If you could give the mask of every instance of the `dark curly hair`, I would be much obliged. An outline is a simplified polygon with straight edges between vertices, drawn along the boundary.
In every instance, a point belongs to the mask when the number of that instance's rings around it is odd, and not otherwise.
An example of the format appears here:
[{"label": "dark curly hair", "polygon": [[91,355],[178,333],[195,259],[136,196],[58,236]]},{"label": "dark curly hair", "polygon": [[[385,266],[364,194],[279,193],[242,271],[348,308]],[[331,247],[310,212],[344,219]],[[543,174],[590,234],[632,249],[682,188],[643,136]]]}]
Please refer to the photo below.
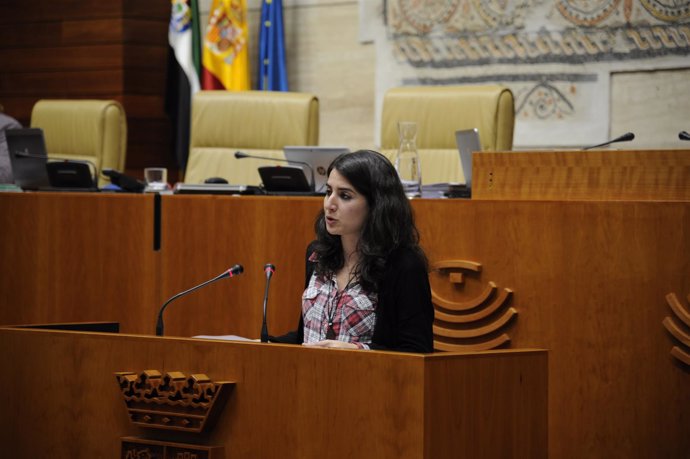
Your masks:
[{"label": "dark curly hair", "polygon": [[[328,168],[328,177],[334,168],[367,200],[369,211],[363,226],[357,249],[359,256],[359,261],[355,271],[363,288],[368,291],[377,291],[389,255],[398,248],[405,247],[416,251],[426,264],[426,258],[419,245],[419,234],[415,225],[413,212],[396,171],[390,161],[380,153],[370,150],[361,150],[342,155],[335,159]],[[336,272],[345,265],[344,255],[340,236],[329,234],[326,228],[324,210],[322,209],[315,222],[316,241],[312,246],[318,257],[316,272],[322,275],[329,275]]]}]

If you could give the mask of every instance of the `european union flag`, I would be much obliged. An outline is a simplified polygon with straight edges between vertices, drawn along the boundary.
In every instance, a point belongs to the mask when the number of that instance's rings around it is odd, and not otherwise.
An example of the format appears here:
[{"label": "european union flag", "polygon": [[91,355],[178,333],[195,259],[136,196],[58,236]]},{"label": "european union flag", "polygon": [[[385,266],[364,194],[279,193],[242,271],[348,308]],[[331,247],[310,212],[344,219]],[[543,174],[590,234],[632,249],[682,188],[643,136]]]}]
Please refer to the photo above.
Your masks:
[{"label": "european union flag", "polygon": [[288,91],[287,70],[286,66],[282,0],[262,0],[261,27],[259,37],[259,61],[258,90]]}]

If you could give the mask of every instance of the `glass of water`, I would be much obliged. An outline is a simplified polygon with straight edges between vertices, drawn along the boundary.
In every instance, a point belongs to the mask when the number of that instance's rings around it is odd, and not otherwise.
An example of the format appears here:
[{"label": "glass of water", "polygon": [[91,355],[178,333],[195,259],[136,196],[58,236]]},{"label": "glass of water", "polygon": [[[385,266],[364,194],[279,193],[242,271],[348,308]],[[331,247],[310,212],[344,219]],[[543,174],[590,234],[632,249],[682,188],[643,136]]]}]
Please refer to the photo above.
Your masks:
[{"label": "glass of water", "polygon": [[399,143],[399,147],[395,162],[395,166],[406,194],[409,198],[421,196],[421,169],[419,157],[416,145],[417,127],[417,123],[410,121],[402,121],[398,123]]},{"label": "glass of water", "polygon": [[144,168],[144,176],[146,185],[145,192],[159,192],[168,190],[169,186],[167,182],[167,169],[160,167],[153,167],[149,168]]}]

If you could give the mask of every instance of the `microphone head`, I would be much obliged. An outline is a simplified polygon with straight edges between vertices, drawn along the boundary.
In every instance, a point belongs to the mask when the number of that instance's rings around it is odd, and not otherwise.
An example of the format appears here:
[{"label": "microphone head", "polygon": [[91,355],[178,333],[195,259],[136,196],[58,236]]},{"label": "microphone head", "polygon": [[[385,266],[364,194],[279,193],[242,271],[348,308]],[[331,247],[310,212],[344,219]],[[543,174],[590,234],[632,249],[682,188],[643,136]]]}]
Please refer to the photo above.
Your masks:
[{"label": "microphone head", "polygon": [[624,141],[632,141],[635,137],[634,133],[630,132],[624,134],[617,139],[617,141],[623,142]]},{"label": "microphone head", "polygon": [[269,263],[264,266],[264,270],[268,275],[269,271],[272,275],[274,273],[276,269],[274,265]]},{"label": "microphone head", "polygon": [[228,270],[228,274],[232,277],[240,274],[243,273],[243,266],[239,264],[236,264]]},{"label": "microphone head", "polygon": [[678,136],[680,140],[689,141],[690,141],[690,133],[689,133],[686,131],[682,131],[680,132],[679,132]]},{"label": "microphone head", "polygon": [[248,157],[248,155],[247,154],[240,151],[236,151],[234,155],[236,159],[240,159]]}]

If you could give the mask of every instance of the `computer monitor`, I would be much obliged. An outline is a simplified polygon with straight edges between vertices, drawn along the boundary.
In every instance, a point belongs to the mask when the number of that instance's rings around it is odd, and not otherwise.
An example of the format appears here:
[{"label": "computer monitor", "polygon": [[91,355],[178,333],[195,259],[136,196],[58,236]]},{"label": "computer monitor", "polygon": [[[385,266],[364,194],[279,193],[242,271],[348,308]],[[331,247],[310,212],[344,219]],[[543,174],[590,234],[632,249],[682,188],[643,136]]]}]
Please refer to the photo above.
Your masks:
[{"label": "computer monitor", "polygon": [[475,127],[474,129],[460,130],[455,132],[457,148],[458,148],[461,164],[466,183],[465,182],[466,188],[471,189],[472,173],[472,151],[481,151],[481,146],[478,131]]},{"label": "computer monitor", "polygon": [[49,185],[49,181],[46,169],[47,155],[42,129],[36,128],[21,128],[19,129],[12,129],[5,131],[6,138],[12,171],[15,184],[21,188],[27,190],[36,190]]},{"label": "computer monitor", "polygon": [[270,194],[287,194],[291,193],[312,194],[311,186],[304,174],[303,169],[299,167],[289,165],[287,166],[267,166],[259,167],[258,171],[262,181],[264,189]]},{"label": "computer monitor", "polygon": [[[328,166],[339,156],[350,152],[349,148],[337,146],[336,147],[324,146],[284,146],[284,153],[287,160],[297,166],[302,166],[298,163],[303,162],[309,164],[313,169],[315,185],[314,190],[318,193],[325,193],[326,189],[327,174]],[[305,167],[302,168],[306,177],[309,178],[312,173]]]}]

